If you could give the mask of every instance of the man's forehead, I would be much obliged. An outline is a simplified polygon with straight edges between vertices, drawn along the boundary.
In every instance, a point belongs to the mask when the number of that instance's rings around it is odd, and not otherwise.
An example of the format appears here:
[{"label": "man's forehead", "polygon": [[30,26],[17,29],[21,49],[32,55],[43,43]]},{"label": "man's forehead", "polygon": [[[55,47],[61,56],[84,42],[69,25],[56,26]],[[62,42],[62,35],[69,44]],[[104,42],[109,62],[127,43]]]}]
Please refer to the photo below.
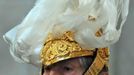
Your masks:
[{"label": "man's forehead", "polygon": [[79,65],[80,65],[80,60],[79,62],[80,58],[80,57],[76,58],[73,58],[61,61],[60,61],[49,66],[46,67],[60,66],[59,65],[61,66],[68,65],[70,65],[75,66],[76,64],[76,66]]}]

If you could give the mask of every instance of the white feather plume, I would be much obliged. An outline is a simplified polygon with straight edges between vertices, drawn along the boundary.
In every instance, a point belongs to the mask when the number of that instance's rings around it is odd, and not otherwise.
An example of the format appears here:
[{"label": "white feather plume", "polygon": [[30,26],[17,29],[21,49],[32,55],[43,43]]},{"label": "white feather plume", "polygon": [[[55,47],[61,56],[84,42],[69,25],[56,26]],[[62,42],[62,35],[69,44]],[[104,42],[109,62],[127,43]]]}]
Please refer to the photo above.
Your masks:
[{"label": "white feather plume", "polygon": [[[91,48],[106,47],[117,42],[120,36],[122,27],[124,23],[126,20],[128,14],[129,0],[38,0],[34,7],[32,9],[23,21],[23,22],[8,32],[4,35],[5,40],[10,44],[10,51],[12,55],[17,61],[22,62],[31,63],[35,65],[39,65],[40,64],[39,57],[40,51],[45,40],[49,32],[53,32],[57,37],[57,33],[61,33],[68,30],[76,32],[75,33],[75,40],[84,48]],[[96,38],[95,33],[99,28],[103,28],[104,33],[101,37],[97,37]],[[118,24],[119,19],[121,19],[121,23],[119,24]],[[118,30],[115,28],[120,25]]]}]

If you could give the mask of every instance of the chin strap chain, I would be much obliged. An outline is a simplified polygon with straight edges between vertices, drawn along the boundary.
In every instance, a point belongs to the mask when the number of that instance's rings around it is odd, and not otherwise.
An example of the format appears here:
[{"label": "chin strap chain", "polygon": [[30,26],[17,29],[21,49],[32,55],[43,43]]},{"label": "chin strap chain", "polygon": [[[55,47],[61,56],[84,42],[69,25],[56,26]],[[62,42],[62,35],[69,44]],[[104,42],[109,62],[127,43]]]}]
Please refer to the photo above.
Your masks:
[{"label": "chin strap chain", "polygon": [[108,62],[110,51],[109,53],[109,48],[98,48],[97,54],[95,60],[94,61],[87,71],[84,75],[98,75],[101,71],[106,64],[106,67]]}]

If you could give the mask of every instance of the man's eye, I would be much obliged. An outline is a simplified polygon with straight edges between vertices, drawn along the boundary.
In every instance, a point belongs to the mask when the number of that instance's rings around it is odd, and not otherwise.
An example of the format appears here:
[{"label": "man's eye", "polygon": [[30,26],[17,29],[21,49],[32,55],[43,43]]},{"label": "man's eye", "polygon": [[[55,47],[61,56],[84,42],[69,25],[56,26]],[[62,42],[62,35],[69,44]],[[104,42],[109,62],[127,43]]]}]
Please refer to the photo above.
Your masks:
[{"label": "man's eye", "polygon": [[66,71],[72,71],[73,69],[73,68],[66,66],[62,68]]}]

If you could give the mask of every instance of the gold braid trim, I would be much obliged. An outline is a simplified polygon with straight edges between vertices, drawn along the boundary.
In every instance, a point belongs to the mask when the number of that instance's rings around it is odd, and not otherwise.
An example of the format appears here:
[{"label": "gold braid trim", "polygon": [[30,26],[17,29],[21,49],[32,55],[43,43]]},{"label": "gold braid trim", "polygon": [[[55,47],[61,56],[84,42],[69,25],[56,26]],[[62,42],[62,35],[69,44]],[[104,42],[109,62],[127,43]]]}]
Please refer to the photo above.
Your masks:
[{"label": "gold braid trim", "polygon": [[97,55],[94,61],[87,71],[84,75],[98,75],[106,64],[108,63],[109,51],[109,49],[107,48],[99,48],[97,52]]}]

